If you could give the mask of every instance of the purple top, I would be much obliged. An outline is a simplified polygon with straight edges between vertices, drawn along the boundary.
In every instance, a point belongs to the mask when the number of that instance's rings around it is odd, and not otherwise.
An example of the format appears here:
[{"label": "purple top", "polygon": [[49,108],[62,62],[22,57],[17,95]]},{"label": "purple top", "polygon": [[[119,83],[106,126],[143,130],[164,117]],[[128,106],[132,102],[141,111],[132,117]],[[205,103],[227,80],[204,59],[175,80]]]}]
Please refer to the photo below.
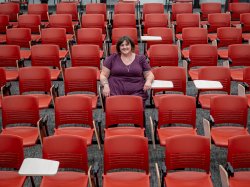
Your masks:
[{"label": "purple top", "polygon": [[142,97],[144,101],[147,99],[147,94],[143,89],[145,82],[143,71],[148,71],[151,69],[144,55],[136,55],[134,61],[129,65],[125,65],[122,60],[119,54],[113,54],[107,58],[106,59],[103,65],[110,70],[110,75],[108,79],[110,88],[110,95],[137,95]]}]

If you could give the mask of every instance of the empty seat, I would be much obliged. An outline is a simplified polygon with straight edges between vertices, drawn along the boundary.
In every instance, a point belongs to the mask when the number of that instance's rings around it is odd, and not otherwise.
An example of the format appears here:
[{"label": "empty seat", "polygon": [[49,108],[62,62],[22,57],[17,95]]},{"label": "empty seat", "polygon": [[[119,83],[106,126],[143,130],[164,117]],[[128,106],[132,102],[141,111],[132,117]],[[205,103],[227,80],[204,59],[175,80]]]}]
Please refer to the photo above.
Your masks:
[{"label": "empty seat", "polygon": [[250,13],[244,13],[240,15],[240,22],[242,29],[242,33],[243,31],[242,36],[243,40],[247,41],[250,40]]},{"label": "empty seat", "polygon": [[66,30],[67,35],[68,33],[67,38],[68,40],[73,39],[74,29],[75,31],[74,26],[72,20],[72,15],[70,14],[54,14],[49,17],[49,27],[52,28],[65,28]]},{"label": "empty seat", "polygon": [[177,14],[190,13],[194,12],[193,11],[192,3],[187,3],[183,2],[185,3],[174,3],[172,4],[172,8],[171,21],[176,21]]},{"label": "empty seat", "polygon": [[116,3],[114,6],[114,14],[135,14],[135,4],[133,3]]},{"label": "empty seat", "polygon": [[208,14],[221,13],[222,9],[221,7],[221,3],[219,2],[204,2],[200,4],[201,8],[201,13],[200,11],[201,16],[201,20],[207,20],[208,18]]},{"label": "empty seat", "polygon": [[161,27],[165,28],[168,27],[168,20],[169,22],[167,14],[148,14],[145,16],[144,27],[144,34],[147,34],[148,33],[148,29],[150,28],[157,27]]},{"label": "empty seat", "polygon": [[142,15],[142,19],[145,20],[145,15],[150,14],[155,14],[155,13],[159,14],[163,14],[164,12],[164,4],[160,3],[144,3],[143,6]]},{"label": "empty seat", "polygon": [[41,20],[45,22],[49,21],[48,20],[48,4],[29,4],[28,7],[28,14],[32,14],[39,15],[41,16]]},{"label": "empty seat", "polygon": [[115,14],[113,17],[113,28],[136,28],[136,18],[134,14]]},{"label": "empty seat", "polygon": [[104,3],[87,3],[86,6],[86,14],[102,14],[104,15],[104,19],[107,20],[107,15],[106,4]]},{"label": "empty seat", "polygon": [[6,29],[10,26],[9,23],[9,16],[7,15],[0,15],[0,43],[6,43]]},{"label": "empty seat", "polygon": [[235,2],[233,3],[229,3],[229,11],[231,14],[233,22],[234,21],[239,21],[240,19],[240,14],[245,13],[250,13],[250,3],[246,3],[245,1],[245,3],[241,2],[240,3]]},{"label": "empty seat", "polygon": [[0,14],[7,15],[9,16],[9,21],[12,22],[16,22],[18,17],[18,15],[20,11],[20,9],[19,4],[15,3],[1,3],[0,6]]},{"label": "empty seat", "polygon": [[78,22],[78,17],[77,4],[75,3],[57,3],[56,6],[56,14],[70,14],[72,16],[72,20],[75,21],[75,24],[79,23]]}]

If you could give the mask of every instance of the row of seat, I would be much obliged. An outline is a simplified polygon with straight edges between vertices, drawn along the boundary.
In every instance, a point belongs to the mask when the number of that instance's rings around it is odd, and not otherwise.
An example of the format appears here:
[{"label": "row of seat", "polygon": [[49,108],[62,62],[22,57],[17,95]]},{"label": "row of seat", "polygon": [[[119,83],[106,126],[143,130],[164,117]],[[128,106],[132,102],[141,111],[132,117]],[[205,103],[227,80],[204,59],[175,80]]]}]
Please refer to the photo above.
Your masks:
[{"label": "row of seat", "polygon": [[[158,187],[165,185],[168,186],[197,186],[201,184],[205,186],[212,187],[213,185],[210,174],[210,146],[209,139],[199,136],[182,135],[170,138],[166,144],[166,150],[165,169],[159,170],[158,163],[155,163]],[[110,137],[104,140],[104,169],[102,179],[103,186],[107,187],[116,186],[141,186],[145,187],[150,186],[148,143],[146,138],[137,136],[127,135]],[[43,176],[40,186],[74,185],[79,186],[95,186],[99,187],[99,180],[97,176],[98,169],[97,164],[88,166],[88,158],[86,140],[77,136],[65,135],[58,135],[45,138],[42,150],[44,159],[56,160],[60,163],[59,168],[66,168],[77,169],[80,171],[58,171],[56,175],[52,176]],[[231,186],[247,186],[249,182],[249,171],[236,171],[233,169],[249,168],[249,147],[244,145],[250,143],[250,135],[246,136],[240,136],[229,139],[228,156],[227,160],[228,162],[227,171],[220,165],[220,170],[222,185],[226,187]],[[5,135],[0,135],[1,144],[0,147],[0,154],[1,158],[0,167],[5,167],[19,169],[24,159],[24,151],[22,145],[22,140],[19,136]],[[1,175],[0,186],[9,186],[22,187],[26,179],[26,176],[20,176],[16,171],[0,171]],[[123,170],[125,168],[140,170],[140,172]],[[94,172],[95,180],[92,180],[91,174]],[[185,168],[189,168],[194,169],[186,171]],[[114,171],[114,169],[118,169],[123,171]],[[198,168],[203,171],[197,171]],[[175,170],[183,170],[181,171],[173,171]]]}]

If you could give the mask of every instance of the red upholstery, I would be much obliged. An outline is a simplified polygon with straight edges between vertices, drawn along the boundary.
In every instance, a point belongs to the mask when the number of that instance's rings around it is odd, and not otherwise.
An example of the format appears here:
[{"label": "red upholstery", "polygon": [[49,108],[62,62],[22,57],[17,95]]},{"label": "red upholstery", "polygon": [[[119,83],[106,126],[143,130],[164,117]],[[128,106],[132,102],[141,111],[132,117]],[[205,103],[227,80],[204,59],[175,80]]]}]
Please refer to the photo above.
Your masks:
[{"label": "red upholstery", "polygon": [[69,34],[74,34],[74,31],[72,19],[72,15],[70,14],[54,14],[49,17],[49,27],[52,28],[64,28],[66,29],[66,33]]},{"label": "red upholstery", "polygon": [[7,15],[9,16],[9,21],[17,21],[17,15],[19,14],[20,10],[19,4],[17,3],[1,3],[0,6],[0,14]]},{"label": "red upholstery", "polygon": [[156,27],[160,27],[164,28],[168,27],[168,20],[169,22],[167,15],[165,14],[147,14],[146,16],[145,14],[144,30],[144,34],[147,34],[148,33],[148,29],[151,28]]},{"label": "red upholstery", "polygon": [[164,12],[164,5],[161,3],[144,3],[143,6],[143,20],[145,20],[145,15],[150,14],[156,14],[154,13],[163,14]]},{"label": "red upholstery", "polygon": [[106,34],[106,30],[105,25],[104,15],[100,14],[86,14],[82,16],[81,25],[82,28],[98,28],[102,29],[102,33],[105,34]]},{"label": "red upholstery", "polygon": [[48,4],[29,4],[28,7],[28,14],[32,14],[39,15],[41,16],[41,20],[44,21],[48,21]]},{"label": "red upholstery", "polygon": [[64,2],[66,3],[57,3],[56,6],[56,14],[70,14],[72,16],[72,20],[77,21],[78,21],[78,15],[77,4],[75,3],[68,3]]},{"label": "red upholstery", "polygon": [[241,2],[239,3],[229,3],[229,10],[232,16],[232,20],[239,20],[240,18],[240,14],[245,13],[250,13],[250,5],[249,3],[245,3]]},{"label": "red upholstery", "polygon": [[6,34],[6,28],[9,24],[9,16],[7,15],[0,15],[0,33],[5,34]]},{"label": "red upholstery", "polygon": [[114,7],[114,14],[135,14],[135,4],[133,3],[116,3]]},{"label": "red upholstery", "polygon": [[211,33],[216,33],[218,28],[223,27],[230,27],[231,25],[231,18],[230,14],[226,13],[212,13],[214,14],[209,14],[208,17],[208,32]]},{"label": "red upholstery", "polygon": [[107,15],[106,4],[102,3],[90,3],[86,4],[86,14],[102,14],[104,15],[104,19],[107,20]]},{"label": "red upholstery", "polygon": [[176,21],[177,14],[190,13],[194,12],[193,11],[192,3],[173,3],[172,6],[171,22],[172,21]]},{"label": "red upholstery", "polygon": [[136,28],[136,19],[135,14],[115,14],[113,17],[113,28]]},{"label": "red upholstery", "polygon": [[29,28],[31,29],[31,33],[36,34],[40,34],[40,31],[41,19],[40,15],[30,14],[23,14],[25,15],[20,15],[18,18],[18,27],[21,28]]},{"label": "red upholstery", "polygon": [[183,28],[192,27],[199,27],[200,25],[200,19],[198,14],[186,13],[182,13],[184,14],[178,14],[176,18],[176,28],[175,30],[176,34],[181,33]]}]

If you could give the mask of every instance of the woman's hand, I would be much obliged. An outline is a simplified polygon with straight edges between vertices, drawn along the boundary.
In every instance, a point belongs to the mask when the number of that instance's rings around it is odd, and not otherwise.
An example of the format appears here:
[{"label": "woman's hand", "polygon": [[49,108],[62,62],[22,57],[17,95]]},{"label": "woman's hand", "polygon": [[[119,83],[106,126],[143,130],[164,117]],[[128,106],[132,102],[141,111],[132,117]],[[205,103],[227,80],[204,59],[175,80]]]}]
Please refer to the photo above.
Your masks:
[{"label": "woman's hand", "polygon": [[150,90],[152,85],[151,81],[146,81],[143,88],[144,91]]},{"label": "woman's hand", "polygon": [[103,93],[103,94],[105,97],[109,97],[110,95],[110,91],[109,84],[104,84]]}]

